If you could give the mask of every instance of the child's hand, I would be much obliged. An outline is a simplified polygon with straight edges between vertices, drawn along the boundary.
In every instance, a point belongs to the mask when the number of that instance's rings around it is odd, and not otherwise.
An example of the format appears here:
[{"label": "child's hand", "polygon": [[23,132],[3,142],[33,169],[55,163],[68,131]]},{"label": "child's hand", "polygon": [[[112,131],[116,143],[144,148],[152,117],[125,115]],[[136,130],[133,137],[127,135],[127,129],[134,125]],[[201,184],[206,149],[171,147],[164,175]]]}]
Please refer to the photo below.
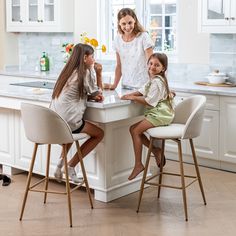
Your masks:
[{"label": "child's hand", "polygon": [[97,102],[101,102],[105,99],[104,98],[102,94],[99,94],[93,97],[93,99]]},{"label": "child's hand", "polygon": [[116,88],[116,86],[114,84],[104,83],[103,86],[104,89],[115,90]]},{"label": "child's hand", "polygon": [[94,65],[94,69],[96,73],[97,74],[101,74],[102,72],[102,65],[98,63],[95,62]]},{"label": "child's hand", "polygon": [[119,99],[124,100],[131,100],[131,95],[130,94],[126,94],[120,97],[122,98]]},{"label": "child's hand", "polygon": [[176,95],[175,91],[171,90],[170,93],[171,98],[174,98]]}]

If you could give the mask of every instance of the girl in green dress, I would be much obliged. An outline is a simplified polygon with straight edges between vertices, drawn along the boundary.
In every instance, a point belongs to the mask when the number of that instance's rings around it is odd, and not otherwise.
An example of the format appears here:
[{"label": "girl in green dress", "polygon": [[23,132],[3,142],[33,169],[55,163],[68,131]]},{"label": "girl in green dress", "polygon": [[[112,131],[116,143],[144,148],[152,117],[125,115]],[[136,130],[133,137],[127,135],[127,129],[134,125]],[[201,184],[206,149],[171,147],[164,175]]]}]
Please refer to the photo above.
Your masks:
[{"label": "girl in green dress", "polygon": [[[130,100],[142,104],[146,107],[144,114],[144,119],[135,124],[130,127],[130,132],[132,137],[134,149],[135,157],[135,165],[131,174],[128,179],[131,180],[135,178],[138,174],[144,170],[144,166],[141,161],[142,149],[142,145],[149,146],[149,141],[144,133],[147,129],[159,126],[164,126],[169,125],[172,121],[174,117],[174,110],[172,106],[172,101],[173,95],[170,91],[165,73],[167,69],[168,63],[168,59],[166,55],[162,53],[154,53],[149,57],[148,63],[149,81],[141,88],[138,91],[122,96],[121,99]],[[161,150],[157,147],[153,147],[152,151],[156,159],[157,164],[160,165],[160,160]]]}]

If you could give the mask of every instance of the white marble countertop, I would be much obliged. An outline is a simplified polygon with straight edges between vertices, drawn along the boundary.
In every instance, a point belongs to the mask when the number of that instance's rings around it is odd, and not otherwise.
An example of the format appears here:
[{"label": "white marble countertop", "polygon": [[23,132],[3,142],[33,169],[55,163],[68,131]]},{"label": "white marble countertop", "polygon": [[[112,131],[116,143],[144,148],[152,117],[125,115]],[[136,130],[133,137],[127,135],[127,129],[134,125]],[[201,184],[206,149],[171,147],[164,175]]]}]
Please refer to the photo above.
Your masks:
[{"label": "white marble countertop", "polygon": [[26,78],[46,79],[47,80],[56,80],[58,76],[58,73],[54,72],[49,72],[31,71],[23,71],[16,68],[17,69],[5,70],[0,70],[0,75],[12,76],[16,76]]},{"label": "white marble countertop", "polygon": [[[186,92],[200,94],[218,95],[223,96],[236,96],[236,87],[216,87],[212,86],[198,85],[194,84],[194,82],[169,82],[169,84],[170,88],[177,92]],[[204,81],[204,78],[203,80],[199,79],[199,81]]]},{"label": "white marble countertop", "polygon": [[[26,82],[39,81],[43,80],[39,78],[27,78],[19,76],[12,76],[0,75],[0,96],[5,97],[17,98],[22,99],[31,100],[50,103],[51,97],[52,89],[43,89],[10,85],[12,83]],[[170,88],[175,91],[178,96],[178,92],[186,92],[198,94],[204,94],[226,96],[236,96],[236,87],[216,87],[208,86],[196,85],[192,82],[185,83],[177,82],[170,82]],[[117,89],[114,91],[104,91],[104,97],[105,97],[104,101],[100,103],[96,102],[88,102],[88,107],[98,108],[101,109],[105,109],[110,107],[114,107],[127,105],[131,103],[130,101],[120,100],[120,96],[127,93],[131,92],[131,90],[121,89]]]},{"label": "white marble countertop", "polygon": [[[0,75],[0,96],[5,97],[17,98],[22,99],[38,101],[43,102],[50,102],[51,100],[52,89],[25,87],[21,86],[11,85],[12,83],[16,83],[38,81],[42,81],[42,79],[27,78],[19,77]],[[125,100],[121,100],[120,97],[121,96],[126,93],[128,93],[132,90],[120,89],[116,89],[118,90],[112,91],[105,90],[103,93],[104,97],[104,101],[100,103],[91,101],[87,102],[88,107],[103,109],[112,107],[116,107],[130,104],[132,102]]]}]

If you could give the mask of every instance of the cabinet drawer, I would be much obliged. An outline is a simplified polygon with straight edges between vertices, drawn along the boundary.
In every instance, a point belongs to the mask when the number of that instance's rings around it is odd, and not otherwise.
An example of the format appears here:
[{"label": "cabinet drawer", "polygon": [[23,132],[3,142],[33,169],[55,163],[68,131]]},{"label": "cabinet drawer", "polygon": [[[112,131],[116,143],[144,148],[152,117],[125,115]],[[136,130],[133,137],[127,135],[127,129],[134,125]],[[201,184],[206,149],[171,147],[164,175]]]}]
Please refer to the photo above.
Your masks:
[{"label": "cabinet drawer", "polygon": [[[220,105],[218,104],[220,103],[219,100],[219,96],[214,95],[210,95],[200,94],[205,96],[207,100],[206,101],[206,109],[211,110],[219,110]],[[174,100],[175,102],[175,104],[177,104],[186,98],[190,96],[196,95],[191,93],[176,92],[176,96]]]}]

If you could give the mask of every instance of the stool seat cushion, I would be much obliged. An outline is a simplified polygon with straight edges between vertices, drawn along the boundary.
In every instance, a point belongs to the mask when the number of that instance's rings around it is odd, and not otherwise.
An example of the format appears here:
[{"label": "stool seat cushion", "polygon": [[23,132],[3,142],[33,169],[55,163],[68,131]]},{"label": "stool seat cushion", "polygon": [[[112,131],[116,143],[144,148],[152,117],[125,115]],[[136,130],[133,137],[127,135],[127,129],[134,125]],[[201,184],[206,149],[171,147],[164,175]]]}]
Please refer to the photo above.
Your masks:
[{"label": "stool seat cushion", "polygon": [[82,139],[89,138],[89,135],[85,133],[79,133],[75,134],[72,134],[74,141],[81,140]]},{"label": "stool seat cushion", "polygon": [[183,132],[184,134],[185,124],[177,124],[173,123],[167,126],[161,126],[153,128],[148,129],[146,132],[148,135],[154,138],[168,139],[168,138],[172,139],[177,138],[182,138]]}]

